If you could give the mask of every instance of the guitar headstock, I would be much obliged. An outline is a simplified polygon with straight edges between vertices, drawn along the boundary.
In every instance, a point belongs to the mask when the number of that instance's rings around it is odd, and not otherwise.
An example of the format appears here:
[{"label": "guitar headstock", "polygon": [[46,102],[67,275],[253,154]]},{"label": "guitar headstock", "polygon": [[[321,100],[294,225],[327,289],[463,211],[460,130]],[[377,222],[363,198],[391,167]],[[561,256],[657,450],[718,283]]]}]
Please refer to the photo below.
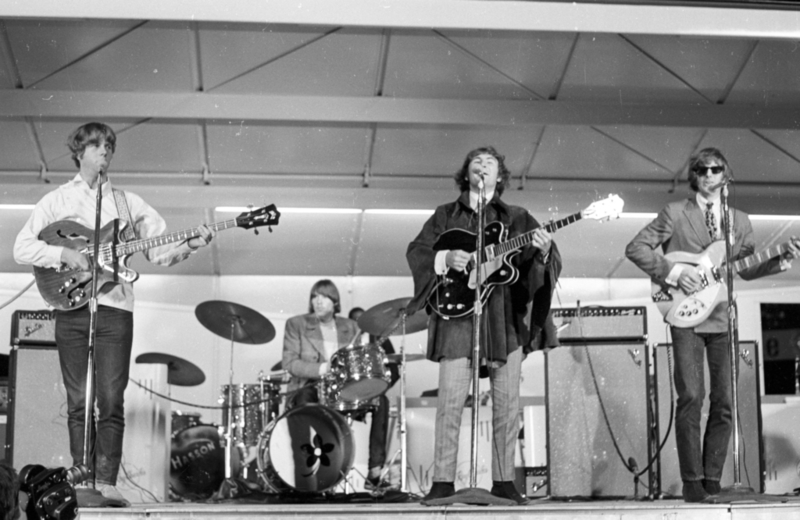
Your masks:
[{"label": "guitar headstock", "polygon": [[241,213],[236,219],[237,226],[247,229],[260,227],[277,225],[279,223],[280,213],[273,203],[264,207]]},{"label": "guitar headstock", "polygon": [[609,220],[619,218],[623,210],[624,202],[618,195],[610,194],[607,198],[593,203],[581,212],[583,217],[602,221],[603,220]]}]

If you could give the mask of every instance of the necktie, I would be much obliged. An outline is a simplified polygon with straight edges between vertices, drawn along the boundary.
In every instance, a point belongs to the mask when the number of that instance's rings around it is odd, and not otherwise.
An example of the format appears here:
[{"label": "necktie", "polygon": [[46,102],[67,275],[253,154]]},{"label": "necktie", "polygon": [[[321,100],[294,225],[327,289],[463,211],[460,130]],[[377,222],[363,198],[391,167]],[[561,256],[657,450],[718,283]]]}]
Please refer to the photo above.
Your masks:
[{"label": "necktie", "polygon": [[705,222],[712,240],[716,240],[718,231],[716,220],[713,210],[713,202],[706,202],[705,218]]}]

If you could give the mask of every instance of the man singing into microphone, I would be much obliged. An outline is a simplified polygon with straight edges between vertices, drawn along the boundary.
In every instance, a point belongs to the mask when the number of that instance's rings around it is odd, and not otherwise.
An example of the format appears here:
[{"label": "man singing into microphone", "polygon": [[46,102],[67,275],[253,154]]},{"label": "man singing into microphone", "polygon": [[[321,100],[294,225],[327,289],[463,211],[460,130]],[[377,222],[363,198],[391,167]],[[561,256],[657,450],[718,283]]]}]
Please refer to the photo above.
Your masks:
[{"label": "man singing into microphone", "polygon": [[[485,223],[501,222],[508,231],[508,239],[535,229],[533,240],[511,261],[520,274],[515,282],[497,286],[483,304],[480,360],[481,372],[490,378],[492,406],[492,495],[524,504],[528,501],[514,487],[514,457],[519,427],[519,387],[523,352],[543,326],[549,312],[551,298],[561,267],[560,255],[549,233],[543,229],[526,209],[506,204],[500,198],[511,177],[502,157],[492,146],[470,151],[454,178],[462,195],[454,202],[439,206],[407,248],[407,259],[414,278],[415,294],[407,309],[409,316],[423,307],[440,275],[469,268],[474,255],[463,250],[437,250],[433,248],[444,231],[459,229],[477,234],[476,211],[482,185],[485,190]],[[461,418],[472,378],[473,316],[444,318],[433,312],[429,321],[427,358],[439,364],[439,386],[436,417],[433,486],[421,503],[428,505],[432,500],[447,498],[454,494]],[[460,303],[472,307],[472,300]]]},{"label": "man singing into microphone", "polygon": [[[91,271],[92,264],[87,256],[74,249],[49,244],[39,238],[40,232],[50,224],[64,220],[74,221],[90,229],[95,228],[97,191],[99,185],[102,190],[101,227],[118,218],[122,220],[120,227],[131,227],[137,240],[166,234],[166,224],[162,217],[136,194],[112,188],[107,172],[116,148],[116,134],[105,124],[93,122],[81,126],[70,135],[67,143],[79,172],[74,178],[43,197],[36,205],[30,217],[18,235],[14,247],[14,257],[17,263],[49,268],[67,268],[79,271]],[[94,473],[95,487],[113,506],[130,505],[115,487],[121,460],[124,429],[124,392],[127,386],[133,337],[133,317],[134,297],[132,284],[120,281],[106,284],[99,290],[94,354],[96,407],[98,411],[93,453],[88,462]],[[55,336],[63,379],[67,394],[70,451],[74,464],[82,463],[84,455],[85,397],[90,329],[89,304],[76,309],[56,312],[56,327]],[[210,242],[215,233],[202,224],[199,228],[200,236],[144,251],[146,258],[155,264],[170,266],[186,259],[196,250]]]},{"label": "man singing into microphone", "polygon": [[[677,396],[676,419],[676,438],[681,478],[683,482],[682,496],[686,502],[701,502],[709,496],[720,493],[720,481],[732,431],[731,370],[728,342],[726,302],[721,302],[705,321],[693,328],[670,327],[675,357],[674,379]],[[686,200],[669,203],[626,247],[626,256],[661,286],[677,288],[688,294],[701,289],[701,281],[696,271],[671,262],[655,251],[660,247],[665,254],[678,251],[695,254],[702,252],[715,241],[724,239],[721,223],[720,193],[723,186],[732,181],[731,169],[722,153],[717,148],[705,148],[692,157],[689,164],[689,186],[697,193]],[[733,261],[746,257],[754,253],[754,241],[752,227],[747,213],[731,209],[733,235]],[[792,243],[784,258],[778,257],[739,272],[743,279],[748,280],[780,272],[790,267],[792,258],[798,258],[800,242],[792,236]],[[710,407],[704,438],[701,445],[701,410],[705,396],[704,359],[707,355],[710,377]]]}]

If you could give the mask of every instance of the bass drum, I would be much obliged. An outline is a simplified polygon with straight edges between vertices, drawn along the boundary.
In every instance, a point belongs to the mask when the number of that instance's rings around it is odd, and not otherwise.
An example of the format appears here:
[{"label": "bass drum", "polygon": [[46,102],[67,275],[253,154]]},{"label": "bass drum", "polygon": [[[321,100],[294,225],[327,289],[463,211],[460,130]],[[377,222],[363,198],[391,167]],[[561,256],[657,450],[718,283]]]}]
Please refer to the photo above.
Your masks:
[{"label": "bass drum", "polygon": [[355,444],[351,429],[342,415],[325,406],[317,404],[307,404],[288,411],[267,426],[259,439],[257,461],[260,475],[268,489],[277,493],[291,492],[304,493],[323,493],[333,488],[342,481],[353,466],[355,454]]},{"label": "bass drum", "polygon": [[197,425],[183,429],[172,436],[170,463],[170,490],[175,494],[185,498],[208,498],[220,487],[225,477],[225,446],[217,427],[210,425]]}]

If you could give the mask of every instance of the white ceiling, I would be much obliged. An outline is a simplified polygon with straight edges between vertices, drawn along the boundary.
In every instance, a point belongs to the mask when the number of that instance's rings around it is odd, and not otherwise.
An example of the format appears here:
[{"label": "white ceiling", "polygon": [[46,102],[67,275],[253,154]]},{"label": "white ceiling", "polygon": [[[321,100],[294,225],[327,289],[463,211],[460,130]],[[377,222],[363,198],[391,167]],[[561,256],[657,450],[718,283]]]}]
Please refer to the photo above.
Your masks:
[{"label": "white ceiling", "polygon": [[[791,2],[783,9],[753,9],[746,1],[727,7],[473,0],[329,0],[238,2],[235,10],[218,1],[156,2],[148,0],[94,4],[45,0],[0,4],[0,204],[30,204],[76,173],[64,143],[69,132],[84,121],[103,120],[118,132],[118,149],[110,171],[115,183],[138,193],[161,211],[173,230],[233,218],[215,207],[275,204],[280,208],[427,209],[456,198],[452,175],[470,149],[491,143],[505,155],[514,180],[503,198],[528,208],[539,220],[564,217],[613,192],[625,199],[627,212],[651,212],[688,193],[684,172],[690,154],[708,145],[723,149],[735,171],[732,204],[755,214],[794,215],[800,189],[800,17]],[[170,269],[172,273],[216,274],[408,276],[404,250],[427,216],[419,214],[314,214],[285,212],[273,233],[221,232],[212,252]],[[580,222],[555,236],[565,258],[564,276],[629,278],[642,275],[623,256],[624,245],[648,219],[632,218],[606,223]],[[30,210],[0,210],[0,272],[28,271],[12,262],[10,245]],[[755,221],[759,249],[800,233],[796,221]],[[144,273],[160,269],[136,262]]]}]

